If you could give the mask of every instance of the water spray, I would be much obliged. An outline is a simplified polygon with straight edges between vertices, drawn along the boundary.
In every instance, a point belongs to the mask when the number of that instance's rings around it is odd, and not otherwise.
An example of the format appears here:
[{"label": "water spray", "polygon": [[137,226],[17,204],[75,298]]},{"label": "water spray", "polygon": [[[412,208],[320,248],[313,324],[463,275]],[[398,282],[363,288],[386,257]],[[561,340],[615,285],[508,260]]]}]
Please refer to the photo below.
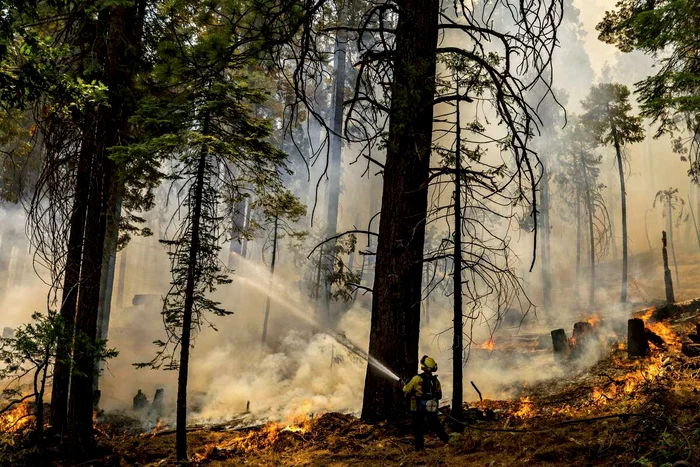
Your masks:
[{"label": "water spray", "polygon": [[391,379],[397,382],[402,382],[401,378],[378,360],[363,350],[356,344],[351,341],[343,334],[331,328],[321,325],[316,318],[305,311],[293,297],[289,290],[285,291],[283,296],[273,289],[283,288],[277,283],[276,277],[271,285],[265,286],[248,278],[242,277],[237,279],[267,295],[271,298],[290,311],[310,324],[318,328],[323,332],[328,335],[345,348]]}]

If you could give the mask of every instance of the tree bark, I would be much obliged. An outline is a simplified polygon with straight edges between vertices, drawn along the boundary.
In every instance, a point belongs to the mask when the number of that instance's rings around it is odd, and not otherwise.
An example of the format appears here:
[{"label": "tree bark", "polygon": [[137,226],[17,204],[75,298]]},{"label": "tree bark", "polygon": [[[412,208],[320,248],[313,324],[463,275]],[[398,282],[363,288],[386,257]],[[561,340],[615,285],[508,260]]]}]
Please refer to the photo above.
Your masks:
[{"label": "tree bark", "polygon": [[679,285],[679,278],[678,267],[675,252],[674,242],[673,235],[673,220],[672,215],[673,215],[671,202],[670,195],[667,201],[667,207],[668,223],[669,233],[668,238],[672,255],[674,265],[675,277],[675,283],[677,288]]},{"label": "tree bark", "polygon": [[552,286],[551,275],[550,235],[550,226],[549,213],[550,209],[549,202],[549,191],[548,176],[549,174],[544,161],[542,161],[540,214],[541,218],[541,249],[543,293],[543,308],[545,315],[549,316],[551,305]]},{"label": "tree bark", "polygon": [[94,447],[93,424],[92,418],[93,410],[93,385],[95,362],[91,350],[85,346],[95,341],[97,329],[97,312],[99,305],[99,298],[106,226],[106,198],[105,189],[113,172],[112,163],[107,160],[104,143],[96,151],[91,178],[87,215],[90,222],[86,222],[80,281],[78,291],[79,300],[77,306],[75,330],[74,361],[77,372],[73,372],[71,377],[68,422],[71,450],[86,456]]},{"label": "tree bark", "polygon": [[620,145],[614,124],[612,129],[620,182],[621,217],[622,227],[622,276],[620,302],[624,304],[627,302],[628,282],[628,245],[627,222],[626,196],[624,172],[622,157],[622,149]]},{"label": "tree bark", "polygon": [[[332,131],[330,135],[330,156],[328,166],[328,173],[329,181],[328,188],[326,220],[326,238],[330,238],[336,235],[337,231],[341,170],[342,146],[343,116],[346,76],[346,61],[347,31],[340,29],[336,33],[335,43],[334,74],[334,84],[332,100],[333,117],[332,126]],[[324,258],[323,273],[323,293],[321,299],[321,319],[331,321],[330,301],[331,297],[330,280],[335,260],[336,240],[328,241],[325,248],[331,253]],[[338,18],[338,24],[344,27],[346,20],[346,5],[339,5]]]},{"label": "tree bark", "polygon": [[589,303],[588,309],[589,313],[593,312],[595,307],[595,245],[594,228],[593,211],[594,207],[591,198],[590,185],[588,177],[588,174],[583,156],[581,154],[581,165],[584,184],[586,208],[588,216],[590,255],[590,280]]},{"label": "tree bark", "polygon": [[581,203],[580,190],[576,188],[575,210],[576,222],[576,254],[575,277],[575,294],[576,302],[579,303],[580,285],[581,257],[582,245],[581,210]]},{"label": "tree bark", "polygon": [[[461,235],[462,221],[461,192],[461,133],[460,110],[460,100],[455,103],[456,111],[455,163],[454,192],[454,229],[453,272],[453,348],[452,356],[453,360],[453,388],[451,416],[461,422],[462,418],[463,386],[463,327],[462,304],[462,239]],[[459,94],[459,79],[456,79],[456,93]],[[462,427],[460,422],[455,426]]]},{"label": "tree bark", "polygon": [[[190,245],[188,254],[189,258],[183,311],[182,332],[180,343],[180,358],[178,372],[178,380],[176,414],[176,459],[178,463],[187,462],[187,439],[186,435],[187,413],[187,393],[189,362],[191,343],[191,332],[194,302],[194,291],[198,279],[197,260],[200,249],[200,230],[205,173],[208,152],[204,146],[200,154],[195,182]],[[208,131],[208,122],[206,116],[202,127],[205,135]]]},{"label": "tree bark", "polygon": [[70,221],[70,227],[65,268],[64,272],[61,304],[59,312],[65,327],[65,336],[57,342],[56,359],[53,373],[51,403],[50,408],[50,422],[55,431],[62,434],[66,427],[68,412],[68,404],[71,368],[71,351],[73,330],[75,324],[79,284],[83,251],[83,245],[88,204],[92,166],[94,155],[94,115],[90,111],[87,123],[84,125],[75,183],[75,190]]},{"label": "tree bark", "polygon": [[672,279],[670,270],[668,264],[667,242],[666,233],[665,231],[662,231],[662,254],[664,270],[664,280],[665,284],[666,300],[669,305],[675,302],[674,292]]},{"label": "tree bark", "polygon": [[[270,285],[269,289],[271,289],[274,276],[277,252],[278,232],[278,217],[275,217],[274,223],[273,238],[273,243],[272,256],[270,270]],[[263,327],[261,343],[262,343],[263,347],[266,343],[268,327],[269,313],[270,309],[271,299],[269,293],[266,298],[266,305],[265,309]]]},{"label": "tree bark", "polygon": [[[402,4],[397,27],[394,58],[394,78],[390,114],[390,124],[384,171],[382,203],[374,284],[369,349],[369,354],[380,362],[391,365],[394,372],[404,377],[416,373],[418,363],[422,266],[432,134],[438,30],[439,0],[405,0]],[[398,416],[401,412],[404,400],[399,385],[368,364],[364,393],[362,419],[371,422]]]}]

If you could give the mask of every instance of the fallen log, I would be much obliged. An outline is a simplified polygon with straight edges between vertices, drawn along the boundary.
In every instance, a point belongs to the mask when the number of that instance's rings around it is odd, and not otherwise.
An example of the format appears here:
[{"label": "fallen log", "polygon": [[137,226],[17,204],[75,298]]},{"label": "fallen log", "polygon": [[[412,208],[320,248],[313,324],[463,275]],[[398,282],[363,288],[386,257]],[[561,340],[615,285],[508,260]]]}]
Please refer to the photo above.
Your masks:
[{"label": "fallen log", "polygon": [[700,344],[684,342],[681,347],[682,353],[689,357],[700,357]]},{"label": "fallen log", "polygon": [[644,320],[637,318],[628,319],[628,329],[627,348],[629,357],[644,357],[649,351],[649,347],[645,331]]},{"label": "fallen log", "polygon": [[663,349],[667,349],[666,342],[660,336],[647,327],[644,327],[644,333],[647,341],[653,344],[657,347]]}]

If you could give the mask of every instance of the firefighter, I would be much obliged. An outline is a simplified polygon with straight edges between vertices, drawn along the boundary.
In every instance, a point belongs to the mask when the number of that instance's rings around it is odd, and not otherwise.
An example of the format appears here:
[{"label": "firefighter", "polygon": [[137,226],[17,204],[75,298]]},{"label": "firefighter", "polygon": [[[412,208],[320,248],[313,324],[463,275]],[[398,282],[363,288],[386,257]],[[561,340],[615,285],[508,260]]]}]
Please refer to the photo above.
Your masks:
[{"label": "firefighter", "polygon": [[415,439],[415,447],[417,451],[424,449],[424,426],[427,419],[429,429],[435,433],[443,442],[447,443],[449,438],[438,418],[439,401],[442,396],[441,386],[437,376],[433,374],[439,368],[434,359],[428,356],[423,356],[420,361],[422,373],[415,376],[403,387],[404,394],[410,398],[410,408],[412,416],[412,427]]}]

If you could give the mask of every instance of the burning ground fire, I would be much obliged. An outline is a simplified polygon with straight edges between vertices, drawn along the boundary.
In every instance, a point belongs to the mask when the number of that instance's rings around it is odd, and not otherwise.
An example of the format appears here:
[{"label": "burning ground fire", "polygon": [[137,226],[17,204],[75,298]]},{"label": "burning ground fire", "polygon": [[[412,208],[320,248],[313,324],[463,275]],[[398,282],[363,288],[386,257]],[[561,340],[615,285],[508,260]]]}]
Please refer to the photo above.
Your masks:
[{"label": "burning ground fire", "polygon": [[0,432],[9,433],[19,432],[30,426],[33,418],[33,414],[29,402],[24,402],[15,406],[15,407],[0,415]]},{"label": "burning ground fire", "polygon": [[310,430],[313,417],[311,410],[311,401],[305,401],[300,407],[292,412],[282,422],[273,421],[268,423],[259,429],[252,429],[242,436],[231,438],[206,446],[202,452],[196,453],[193,459],[197,463],[205,460],[230,454],[244,454],[270,447],[278,442],[285,432],[302,437]]}]

